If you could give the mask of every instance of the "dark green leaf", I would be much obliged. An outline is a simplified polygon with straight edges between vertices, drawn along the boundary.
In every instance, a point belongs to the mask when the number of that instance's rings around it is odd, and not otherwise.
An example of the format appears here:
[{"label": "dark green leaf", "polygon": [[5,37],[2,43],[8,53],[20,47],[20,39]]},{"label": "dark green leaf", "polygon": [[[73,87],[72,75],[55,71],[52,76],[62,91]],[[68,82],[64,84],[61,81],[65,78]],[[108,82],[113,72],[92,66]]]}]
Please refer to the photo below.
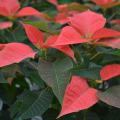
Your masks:
[{"label": "dark green leaf", "polygon": [[105,92],[101,92],[99,91],[98,93],[99,99],[107,104],[115,107],[120,108],[120,85],[116,86],[110,88],[106,91]]},{"label": "dark green leaf", "polygon": [[111,110],[107,115],[103,117],[104,119],[105,120],[120,120],[120,113],[119,115],[120,111],[119,109],[114,109],[116,110]]},{"label": "dark green leaf", "polygon": [[53,97],[51,89],[47,88],[42,91],[38,92],[32,92],[28,91],[24,93],[20,96],[19,96],[17,100],[11,107],[11,110],[10,108],[12,118],[14,118],[14,120],[17,120],[21,118],[22,119],[26,119],[31,118],[38,115],[41,115],[48,109]]},{"label": "dark green leaf", "polygon": [[100,68],[98,67],[94,68],[90,68],[86,69],[88,68],[84,69],[80,69],[76,68],[78,69],[73,69],[72,72],[72,74],[76,75],[90,79],[97,80],[101,79],[100,78],[100,74],[99,76],[100,70]]},{"label": "dark green leaf", "polygon": [[73,66],[73,64],[71,60],[72,59],[66,58],[62,60],[58,60],[54,62],[53,63],[44,61],[40,61],[40,64],[38,65],[38,69],[37,67],[39,73],[41,77],[48,85],[52,87],[54,93],[57,97],[60,103],[62,103],[63,98],[65,90],[66,87],[69,82],[70,78],[70,73],[68,72]]}]

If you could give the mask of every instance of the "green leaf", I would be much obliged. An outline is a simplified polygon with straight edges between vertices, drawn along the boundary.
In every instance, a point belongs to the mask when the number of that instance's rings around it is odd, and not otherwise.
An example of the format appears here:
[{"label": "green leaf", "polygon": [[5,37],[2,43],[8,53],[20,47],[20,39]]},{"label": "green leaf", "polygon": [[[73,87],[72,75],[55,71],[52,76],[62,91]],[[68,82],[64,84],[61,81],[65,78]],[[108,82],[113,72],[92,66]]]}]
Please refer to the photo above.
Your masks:
[{"label": "green leaf", "polygon": [[48,109],[43,115],[43,119],[46,120],[56,120],[56,119],[58,115],[59,114],[57,110],[53,109]]},{"label": "green leaf", "polygon": [[28,21],[23,22],[34,26],[45,32],[52,34],[58,34],[59,32],[58,28],[62,27],[60,26],[62,25],[55,23],[57,24],[50,24],[49,22],[43,21],[33,21],[35,22]]},{"label": "green leaf", "polygon": [[28,91],[23,93],[23,94],[19,96],[16,102],[11,106],[10,110],[11,114],[11,117],[15,120],[22,119],[26,119],[34,117],[34,116],[41,115],[48,109],[53,97],[53,95],[51,89],[47,88],[42,91],[38,92],[33,91],[33,92]]},{"label": "green leaf", "polygon": [[32,66],[31,67],[29,62],[21,62],[25,64],[20,64],[21,70],[25,77],[28,78],[29,78],[29,80],[33,83],[35,83],[38,87],[39,85],[40,90],[41,89],[45,88],[45,86],[44,82],[40,77],[37,70],[33,68],[31,68]]},{"label": "green leaf", "polygon": [[98,93],[99,99],[107,104],[115,107],[120,108],[120,85],[116,86],[110,88],[106,91],[104,92],[98,91]]},{"label": "green leaf", "polygon": [[116,62],[120,62],[120,56],[112,55],[105,54],[103,57],[102,61],[100,62],[103,64],[111,64]]},{"label": "green leaf", "polygon": [[4,73],[0,71],[0,83],[8,83],[4,76]]},{"label": "green leaf", "polygon": [[42,21],[37,21],[33,22],[29,21],[25,21],[25,23],[30,24],[44,31],[48,31],[48,22]]},{"label": "green leaf", "polygon": [[61,104],[63,99],[63,98],[66,87],[69,82],[70,78],[70,73],[68,72],[73,66],[73,64],[71,60],[72,59],[66,58],[62,60],[58,60],[54,62],[53,63],[44,61],[40,61],[40,64],[38,66],[38,68],[37,68],[40,75],[43,80],[51,87],[52,87],[54,93],[58,99]]},{"label": "green leaf", "polygon": [[15,29],[10,29],[6,30],[4,35],[0,36],[2,37],[2,40],[3,38],[5,42],[24,42],[26,38],[26,36],[22,26],[20,25],[18,25],[18,27],[17,25]]},{"label": "green leaf", "polygon": [[72,3],[68,5],[68,10],[75,11],[73,10],[78,10],[76,11],[82,12],[88,9],[89,8],[83,5],[79,4],[72,2],[74,3]]},{"label": "green leaf", "polygon": [[86,120],[100,120],[97,114],[93,112],[89,112],[86,116]]},{"label": "green leaf", "polygon": [[113,109],[110,111],[109,112],[105,117],[104,115],[104,120],[120,120],[120,116],[119,112],[120,114],[120,109]]},{"label": "green leaf", "polygon": [[92,111],[85,110],[81,112],[78,112],[76,115],[76,117],[81,119],[82,120],[100,120],[99,116],[97,115],[98,114]]},{"label": "green leaf", "polygon": [[93,68],[79,69],[80,68],[74,69],[72,70],[72,74],[76,75],[90,79],[97,80],[101,79],[100,78],[100,74],[99,76],[100,70],[100,68],[99,67],[95,67]]}]

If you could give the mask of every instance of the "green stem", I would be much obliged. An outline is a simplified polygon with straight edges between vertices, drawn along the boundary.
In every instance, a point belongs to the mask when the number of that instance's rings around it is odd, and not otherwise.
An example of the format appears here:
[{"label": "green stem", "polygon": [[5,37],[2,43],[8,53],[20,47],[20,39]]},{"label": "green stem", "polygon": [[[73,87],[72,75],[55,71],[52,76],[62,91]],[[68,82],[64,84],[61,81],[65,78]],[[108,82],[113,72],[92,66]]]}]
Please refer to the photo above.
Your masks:
[{"label": "green stem", "polygon": [[88,110],[85,110],[84,112],[84,116],[83,120],[87,120],[87,114]]},{"label": "green stem", "polygon": [[48,50],[46,49],[41,49],[42,53],[42,57],[46,60],[47,60],[47,54]]},{"label": "green stem", "polygon": [[93,56],[89,59],[92,60],[96,58],[96,57],[102,53],[99,52],[97,53]]}]

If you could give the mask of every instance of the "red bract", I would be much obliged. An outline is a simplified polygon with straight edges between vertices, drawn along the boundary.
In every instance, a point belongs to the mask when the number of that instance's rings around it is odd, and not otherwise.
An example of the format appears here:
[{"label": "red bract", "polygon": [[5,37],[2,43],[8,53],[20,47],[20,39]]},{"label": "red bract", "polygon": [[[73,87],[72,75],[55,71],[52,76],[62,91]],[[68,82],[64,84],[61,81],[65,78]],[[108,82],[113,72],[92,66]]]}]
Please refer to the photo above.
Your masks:
[{"label": "red bract", "polygon": [[12,23],[10,22],[0,22],[0,30],[2,30],[8,28],[12,26]]},{"label": "red bract", "polygon": [[6,66],[14,63],[18,63],[23,60],[27,58],[34,58],[35,54],[35,52],[28,46],[22,43],[9,43],[7,44],[0,44],[0,67]]},{"label": "red bract", "polygon": [[68,23],[69,20],[67,15],[64,13],[58,13],[56,17],[55,18],[55,22],[62,24]]},{"label": "red bract", "polygon": [[58,11],[63,12],[64,12],[68,11],[68,7],[67,9],[68,5],[69,4],[58,4],[58,1],[56,0],[46,0],[49,2],[55,5]]},{"label": "red bract", "polygon": [[59,12],[56,16],[55,15],[54,21],[61,24],[65,24],[65,23],[69,22],[69,21],[68,17],[72,16],[80,11],[78,10],[69,10],[69,5],[73,5],[74,7],[79,6],[80,7],[78,3],[64,4],[58,4],[57,0],[48,0],[50,3],[54,4]]},{"label": "red bract", "polygon": [[114,2],[114,0],[91,0],[94,2],[98,5],[104,5]]},{"label": "red bract", "polygon": [[69,13],[68,8],[67,10],[68,4],[64,4],[62,5],[57,5],[56,8],[57,8],[59,12],[55,17],[55,22],[62,24],[68,23],[69,19],[68,20]]},{"label": "red bract", "polygon": [[59,12],[64,12],[62,13],[66,12],[69,12],[68,8],[68,4],[60,4],[56,6]]},{"label": "red bract", "polygon": [[43,18],[44,14],[41,13],[35,9],[31,7],[25,7],[20,10],[19,11],[20,7],[20,2],[19,4],[18,0],[0,0],[0,15],[3,16],[11,18],[17,17],[30,16],[34,15],[35,16],[42,16]]},{"label": "red bract", "polygon": [[60,45],[54,46],[54,44],[58,38],[58,36],[53,35],[55,36],[51,36],[46,40],[48,41],[44,42],[44,34],[39,30],[35,27],[32,26],[28,24],[23,24],[24,27],[27,35],[30,41],[38,48],[44,49],[45,47],[45,49],[50,48],[54,48],[59,50],[66,54],[75,60],[73,51],[72,50],[68,45],[65,45],[59,46]]},{"label": "red bract", "polygon": [[[106,20],[102,15],[98,14],[88,10],[89,11],[86,11],[82,13],[75,15],[74,16],[70,18],[70,26],[64,27],[61,32],[61,33],[58,38],[58,39],[55,44],[56,45],[66,45],[71,44],[84,43],[95,44],[99,44],[99,42],[103,39],[111,38],[120,36],[120,32],[110,29],[106,28],[103,28],[105,24]],[[109,42],[111,42],[110,40]]]},{"label": "red bract", "polygon": [[105,81],[106,80],[108,80],[119,75],[120,75],[120,64],[110,64],[112,65],[108,65],[102,68],[100,72],[101,79]]},{"label": "red bract", "polygon": [[58,3],[57,0],[46,0],[49,2],[55,5],[59,4]]},{"label": "red bract", "polygon": [[115,24],[119,24],[120,26],[120,19],[114,19],[116,20],[112,20],[111,23]]},{"label": "red bract", "polygon": [[73,16],[78,13],[80,12],[76,11],[67,11],[66,9],[66,11],[58,13],[55,18],[55,20],[57,23],[64,24],[69,22],[69,17]]},{"label": "red bract", "polygon": [[91,0],[94,2],[98,5],[103,7],[106,8],[112,7],[116,5],[119,5],[120,3],[120,2],[119,2],[116,0],[117,1],[113,0]]},{"label": "red bract", "polygon": [[114,48],[120,49],[120,38],[114,38],[116,39],[111,38],[113,39],[104,39],[99,41],[101,42],[95,43],[103,46],[106,46]]},{"label": "red bract", "polygon": [[59,116],[60,117],[67,114],[74,112],[77,112],[81,110],[86,109],[92,106],[98,102],[98,98],[96,94],[97,90],[93,88],[90,88],[87,83],[86,79],[76,76],[73,76],[71,82],[67,87],[66,89],[64,98],[61,112]]}]

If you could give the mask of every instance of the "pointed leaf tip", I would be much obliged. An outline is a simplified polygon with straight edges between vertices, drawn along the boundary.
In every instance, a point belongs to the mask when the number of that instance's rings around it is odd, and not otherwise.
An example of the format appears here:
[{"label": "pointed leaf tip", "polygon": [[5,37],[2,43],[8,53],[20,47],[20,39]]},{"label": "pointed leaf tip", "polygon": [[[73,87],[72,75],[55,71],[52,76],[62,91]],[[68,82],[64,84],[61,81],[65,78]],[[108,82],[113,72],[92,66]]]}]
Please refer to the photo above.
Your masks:
[{"label": "pointed leaf tip", "polygon": [[76,76],[73,76],[71,82],[67,87],[67,89],[66,89],[64,98],[63,102],[62,109],[59,116],[57,117],[60,117],[67,114],[80,111],[81,110],[86,109],[90,107],[98,102],[98,98],[96,94],[97,90],[93,88],[90,88],[87,83],[86,80],[86,79]]},{"label": "pointed leaf tip", "polygon": [[36,53],[28,46],[22,43],[10,43],[6,44],[0,44],[0,67],[3,67],[11,64],[18,63],[27,58],[34,58],[34,57]]},{"label": "pointed leaf tip", "polygon": [[120,75],[120,64],[110,64],[112,65],[108,65],[102,68],[100,72],[101,79],[104,80],[108,80],[119,75]]}]

